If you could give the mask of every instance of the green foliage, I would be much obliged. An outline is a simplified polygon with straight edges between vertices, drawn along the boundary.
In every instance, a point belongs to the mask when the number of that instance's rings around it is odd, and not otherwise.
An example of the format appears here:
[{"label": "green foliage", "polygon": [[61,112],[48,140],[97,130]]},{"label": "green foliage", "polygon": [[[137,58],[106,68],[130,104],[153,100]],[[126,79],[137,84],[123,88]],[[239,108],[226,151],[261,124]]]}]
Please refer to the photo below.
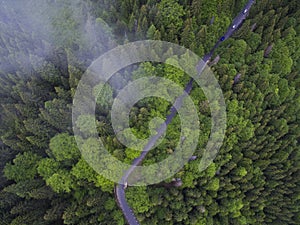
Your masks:
[{"label": "green foliage", "polygon": [[281,75],[284,76],[290,73],[292,68],[293,62],[293,61],[290,56],[289,49],[286,45],[282,40],[278,40],[275,44],[274,48],[271,53],[272,61],[272,71]]},{"label": "green foliage", "polygon": [[59,162],[58,162],[51,158],[44,158],[40,160],[38,164],[38,171],[39,175],[46,179],[47,179],[59,170],[60,165]]},{"label": "green foliage", "polygon": [[185,14],[185,12],[183,8],[180,4],[178,4],[177,0],[162,0],[158,5],[158,13],[156,18],[157,22],[156,21],[158,27],[164,27],[166,33],[168,33],[166,37],[170,40],[174,40],[176,38],[175,36],[177,33],[181,28],[183,24],[183,22],[182,18]]},{"label": "green foliage", "polygon": [[[1,163],[0,220],[4,224],[125,224],[125,220],[115,201],[113,191],[114,183],[93,170],[80,153],[72,133],[72,100],[81,76],[94,59],[118,43],[125,43],[146,38],[174,42],[191,49],[201,56],[208,52],[222,35],[246,1],[218,0],[181,0],[143,1],[127,0],[105,1],[93,0],[69,2],[61,0],[44,2],[26,1],[35,6],[29,9],[33,17],[43,13],[50,24],[45,24],[43,20],[30,23],[20,9],[13,9],[7,1],[0,9],[0,113],[0,149]],[[223,144],[214,162],[204,171],[199,172],[199,165],[210,134],[211,123],[209,103],[201,89],[194,83],[191,96],[199,113],[201,134],[195,155],[198,159],[186,163],[174,178],[181,178],[182,186],[174,187],[173,176],[161,183],[145,187],[127,187],[125,196],[141,224],[300,224],[299,163],[299,121],[300,105],[299,88],[300,82],[299,71],[300,67],[299,4],[297,0],[287,1],[262,0],[255,3],[247,19],[233,36],[220,44],[211,60],[220,55],[220,61],[211,67],[223,91],[227,107],[227,129]],[[114,90],[108,85],[98,85],[92,92],[97,97],[96,116],[82,115],[77,118],[76,125],[84,136],[100,134],[105,147],[117,159],[129,164],[141,153],[123,145],[118,141],[111,127],[109,111],[118,90]],[[130,113],[130,130],[138,138],[147,139],[166,116],[171,103],[157,98],[147,98],[136,103]],[[169,79],[183,87],[190,78],[179,69],[169,65],[149,62],[144,62],[117,72],[116,81],[122,86],[131,81],[146,76],[159,76]],[[177,115],[168,127],[165,135],[143,161],[144,166],[163,160],[176,151],[180,133],[180,119]],[[84,143],[85,157],[94,157],[99,148],[97,140],[91,138]],[[107,162],[107,168],[118,168],[117,164]],[[177,64],[176,56],[166,61]],[[47,10],[39,11],[42,4],[48,5]],[[157,93],[164,89],[157,84]],[[31,28],[40,23],[40,29]],[[236,74],[240,74],[240,79],[235,81]],[[103,86],[103,93],[97,92]]]},{"label": "green foliage", "polygon": [[66,133],[62,133],[57,135],[50,140],[50,142],[49,146],[53,154],[57,161],[61,161],[68,160],[74,161],[78,159],[80,155],[80,153],[78,149],[77,144],[74,137]]},{"label": "green foliage", "polygon": [[87,135],[96,134],[96,125],[95,118],[91,115],[80,115],[77,120],[76,122],[76,126],[79,128],[82,133]]},{"label": "green foliage", "polygon": [[207,190],[216,191],[219,189],[220,185],[220,180],[218,178],[214,178],[210,181],[209,182],[206,188]]},{"label": "green foliage", "polygon": [[147,187],[143,186],[137,186],[139,187],[130,188],[127,193],[126,196],[130,205],[134,208],[134,210],[138,212],[138,213],[142,213],[146,212],[150,209],[151,203],[149,199],[149,196],[147,192]]},{"label": "green foliage", "polygon": [[246,168],[242,167],[240,167],[237,172],[237,175],[241,177],[243,177],[247,175],[247,171]]},{"label": "green foliage", "polygon": [[98,174],[96,177],[96,179],[95,183],[96,187],[101,187],[101,188],[104,192],[108,192],[112,193],[113,191],[114,183],[110,180],[106,178],[105,178],[101,175]]},{"label": "green foliage", "polygon": [[215,176],[217,170],[216,165],[217,164],[213,163],[209,165],[205,172],[206,175],[211,178]]},{"label": "green foliage", "polygon": [[78,179],[85,179],[89,181],[89,182],[93,181],[96,182],[96,178],[97,174],[95,172],[83,158],[82,158],[72,167],[71,174],[74,176]]},{"label": "green foliage", "polygon": [[48,178],[46,180],[47,185],[51,186],[51,187],[55,192],[60,193],[65,192],[67,193],[71,191],[75,186],[73,178],[67,170],[60,170],[58,171]]},{"label": "green foliage", "polygon": [[96,102],[99,107],[100,105],[100,110],[103,111],[107,111],[110,107],[113,101],[113,96],[112,98],[113,93],[112,88],[108,85],[106,85],[100,84],[96,86],[93,91],[94,96],[97,98]]},{"label": "green foliage", "polygon": [[26,152],[22,154],[18,154],[14,160],[13,159],[13,163],[7,163],[4,169],[4,174],[8,179],[13,180],[16,182],[27,180],[31,180],[36,176],[37,172],[37,162],[40,158],[39,156],[33,153],[29,152]]},{"label": "green foliage", "polygon": [[156,32],[157,31],[155,26],[152,24],[149,28],[147,32],[147,38],[150,39],[157,39],[155,38]]}]

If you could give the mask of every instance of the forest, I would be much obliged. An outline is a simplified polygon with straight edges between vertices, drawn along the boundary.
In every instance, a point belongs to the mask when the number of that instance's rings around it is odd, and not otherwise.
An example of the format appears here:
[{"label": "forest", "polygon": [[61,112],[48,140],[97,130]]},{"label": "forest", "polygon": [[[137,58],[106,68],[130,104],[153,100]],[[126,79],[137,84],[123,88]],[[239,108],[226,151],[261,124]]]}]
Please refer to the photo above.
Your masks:
[{"label": "forest", "polygon": [[[120,45],[140,40],[162,40],[183,46],[201,57],[211,49],[248,0],[73,0],[42,0],[13,1],[5,0],[0,2],[0,212],[0,225],[55,225],[66,224],[83,225],[88,224],[123,225],[127,223],[115,199],[113,182],[95,171],[85,160],[77,146],[72,125],[72,108],[75,92],[81,78],[93,61],[106,52]],[[197,109],[201,130],[195,154],[196,159],[187,163],[178,173],[161,183],[147,186],[131,186],[126,189],[126,198],[140,224],[155,225],[245,225],[250,224],[295,225],[300,224],[300,24],[300,0],[256,0],[242,26],[217,48],[211,60],[210,66],[223,92],[226,105],[227,123],[225,138],[217,156],[207,169],[200,172],[198,166],[209,136],[211,127],[211,114],[208,101],[200,87],[194,83],[190,95]],[[117,72],[111,79],[97,99],[95,120],[97,131],[110,154],[120,161],[130,164],[141,152],[125,146],[119,141],[112,127],[110,112],[115,97],[129,83],[142,77],[156,76],[166,78],[183,87],[190,79],[183,71],[167,64],[144,62],[132,65]],[[165,120],[172,103],[150,96],[138,102],[131,110],[129,120],[131,130],[138,138],[145,139],[150,135],[149,123],[155,116]],[[177,115],[168,127],[164,138],[146,157],[141,165],[149,165],[163,160],[174,152],[180,133],[180,119]],[[83,132],[92,133],[89,115],[82,115],[76,122]],[[181,186],[170,185],[178,177],[182,182]],[[95,143],[92,139],[84,145],[91,149]]]}]

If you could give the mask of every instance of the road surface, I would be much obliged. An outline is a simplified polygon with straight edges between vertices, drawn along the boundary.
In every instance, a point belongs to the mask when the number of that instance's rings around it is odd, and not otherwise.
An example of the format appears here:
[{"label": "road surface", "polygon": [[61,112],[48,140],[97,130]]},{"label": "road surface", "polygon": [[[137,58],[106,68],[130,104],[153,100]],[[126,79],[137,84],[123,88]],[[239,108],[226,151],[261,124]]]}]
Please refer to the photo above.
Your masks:
[{"label": "road surface", "polygon": [[[174,105],[171,107],[170,112],[165,121],[159,128],[157,134],[151,138],[143,150],[140,156],[133,160],[131,167],[125,172],[119,183],[115,185],[115,195],[118,205],[122,211],[125,218],[130,225],[140,225],[132,210],[126,201],[125,190],[127,187],[127,182],[128,178],[135,168],[137,166],[141,163],[146,156],[149,151],[150,151],[157,141],[165,131],[167,126],[172,120],[177,113],[176,109],[180,108],[182,103],[182,99],[191,92],[193,81],[192,77],[184,89],[185,90],[184,94],[183,94],[176,99]],[[248,15],[250,8],[254,4],[255,0],[249,0],[241,12],[235,18],[225,34],[221,37],[208,54],[204,55],[204,57],[199,62],[196,67],[199,75],[200,75],[203,69],[209,60],[212,56],[215,50],[220,44],[222,42],[230,37],[241,25]]]}]

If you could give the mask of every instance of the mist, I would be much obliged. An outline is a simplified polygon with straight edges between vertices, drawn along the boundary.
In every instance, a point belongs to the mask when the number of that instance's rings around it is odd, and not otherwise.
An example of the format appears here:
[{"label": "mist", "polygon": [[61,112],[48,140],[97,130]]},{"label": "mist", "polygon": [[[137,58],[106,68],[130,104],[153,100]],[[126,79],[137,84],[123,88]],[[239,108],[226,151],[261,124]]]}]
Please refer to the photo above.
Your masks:
[{"label": "mist", "polygon": [[0,50],[1,61],[0,65],[1,77],[11,73],[24,78],[31,75],[32,69],[42,66],[44,60],[51,58],[64,50],[70,63],[76,63],[88,67],[90,63],[102,54],[115,46],[115,42],[110,27],[100,18],[96,18],[90,12],[90,7],[86,2],[79,0],[72,1],[56,0],[31,0],[27,1],[13,0],[9,1],[1,1],[0,16],[0,30],[1,34],[0,43],[1,52]]}]

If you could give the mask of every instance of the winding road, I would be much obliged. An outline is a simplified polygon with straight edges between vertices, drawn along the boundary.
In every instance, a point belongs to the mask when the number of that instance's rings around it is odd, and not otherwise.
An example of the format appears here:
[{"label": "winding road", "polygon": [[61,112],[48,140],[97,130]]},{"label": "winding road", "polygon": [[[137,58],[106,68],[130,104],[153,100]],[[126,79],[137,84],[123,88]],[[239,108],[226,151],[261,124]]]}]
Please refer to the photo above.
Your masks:
[{"label": "winding road", "polygon": [[[174,105],[170,108],[170,112],[165,121],[159,128],[156,135],[152,137],[144,148],[140,156],[134,159],[132,164],[130,168],[125,172],[119,183],[115,185],[115,197],[118,205],[122,211],[125,218],[130,225],[140,225],[132,210],[126,201],[125,190],[127,187],[127,181],[130,174],[134,171],[135,167],[142,163],[143,160],[161,136],[165,132],[166,128],[175,116],[177,112],[176,108],[181,108],[182,99],[190,93],[194,79],[193,81],[192,77],[185,87],[185,92],[180,96],[176,99]],[[203,69],[208,62],[212,56],[215,50],[220,44],[222,42],[229,38],[241,25],[248,15],[251,7],[255,2],[255,0],[249,0],[246,4],[242,11],[236,16],[224,35],[221,37],[208,54],[204,55],[204,57],[199,62],[196,67],[199,75],[200,75]]]}]

